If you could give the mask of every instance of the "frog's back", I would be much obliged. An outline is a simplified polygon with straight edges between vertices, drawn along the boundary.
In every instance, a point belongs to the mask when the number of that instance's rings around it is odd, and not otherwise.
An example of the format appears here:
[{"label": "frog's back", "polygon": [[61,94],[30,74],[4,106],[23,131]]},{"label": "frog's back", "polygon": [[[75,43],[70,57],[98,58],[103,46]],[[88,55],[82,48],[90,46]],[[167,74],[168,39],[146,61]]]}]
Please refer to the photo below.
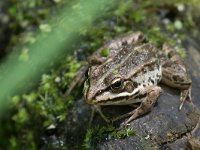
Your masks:
[{"label": "frog's back", "polygon": [[118,74],[125,78],[129,78],[132,76],[137,76],[137,73],[142,72],[142,69],[147,69],[152,70],[154,69],[150,67],[154,64],[157,63],[157,50],[155,46],[149,43],[145,44],[143,44],[135,46],[133,45],[128,45],[121,48],[116,55],[113,55],[112,58],[108,59],[105,63],[100,66],[100,68],[102,68],[104,73],[109,74],[109,73]]},{"label": "frog's back", "polygon": [[107,81],[113,80],[116,76],[120,76],[124,79],[127,80],[131,80],[137,83],[138,85],[141,84],[145,86],[155,84],[157,84],[161,78],[161,67],[159,63],[159,59],[157,57],[157,50],[155,46],[149,43],[139,45],[135,46],[133,45],[129,45],[122,47],[120,51],[110,59],[108,59],[105,63],[101,65],[99,69],[103,72],[104,76],[103,78]]},{"label": "frog's back", "polygon": [[[125,59],[121,62],[121,66],[119,72],[120,74],[126,78],[129,78],[133,76],[137,76],[137,73],[142,71],[143,68],[147,68],[147,66],[150,67],[152,63],[150,62],[157,60],[157,56],[156,51],[157,51],[153,45],[148,43],[149,44],[145,44],[139,45],[137,46],[132,48],[132,52],[129,54],[127,54]],[[152,69],[151,67],[150,69]],[[145,73],[144,71],[143,73]]]}]

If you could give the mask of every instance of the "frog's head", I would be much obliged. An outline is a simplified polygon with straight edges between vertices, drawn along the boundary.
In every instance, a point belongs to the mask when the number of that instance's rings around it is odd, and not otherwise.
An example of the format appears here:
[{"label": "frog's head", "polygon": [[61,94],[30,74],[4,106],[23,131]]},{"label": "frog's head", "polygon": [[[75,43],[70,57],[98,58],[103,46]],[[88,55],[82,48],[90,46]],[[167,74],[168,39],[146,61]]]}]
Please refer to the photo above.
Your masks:
[{"label": "frog's head", "polygon": [[113,105],[126,104],[130,103],[127,100],[134,95],[136,97],[139,93],[139,88],[137,83],[127,79],[125,79],[125,76],[119,75],[121,74],[117,71],[110,68],[109,71],[106,71],[103,64],[103,66],[93,66],[89,69],[88,73],[88,77],[84,85],[84,89],[83,91],[86,102],[90,104],[101,105]]},{"label": "frog's head", "polygon": [[[139,81],[135,80],[136,77],[133,77],[132,74],[134,74],[139,65],[143,65],[145,61],[147,61],[151,55],[147,56],[150,52],[149,44],[147,42],[145,45],[145,38],[142,32],[135,32],[121,38],[117,38],[104,46],[103,48],[100,48],[101,52],[100,53],[104,55],[97,55],[99,57],[92,57],[95,61],[90,61],[91,66],[88,71],[88,77],[86,81],[85,81],[83,93],[87,103],[91,104],[100,105],[114,105],[127,104],[131,103],[130,98],[132,99],[140,94],[141,90],[140,91],[141,86],[139,85]],[[99,58],[102,56],[107,58],[102,61],[98,61],[99,63],[94,64],[94,62],[98,60],[103,60]]]}]

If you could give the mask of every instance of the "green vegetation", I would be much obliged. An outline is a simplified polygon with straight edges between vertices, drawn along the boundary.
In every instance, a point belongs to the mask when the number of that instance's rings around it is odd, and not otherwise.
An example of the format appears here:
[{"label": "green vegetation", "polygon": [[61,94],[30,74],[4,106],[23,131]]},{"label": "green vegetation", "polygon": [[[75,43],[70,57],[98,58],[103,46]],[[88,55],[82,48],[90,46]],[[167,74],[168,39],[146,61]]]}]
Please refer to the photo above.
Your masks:
[{"label": "green vegetation", "polygon": [[[70,57],[67,57],[65,61],[60,65],[61,67],[56,70],[52,70],[51,74],[43,74],[42,78],[37,89],[26,94],[18,95],[12,97],[9,103],[9,108],[10,114],[4,116],[0,125],[2,127],[0,131],[1,135],[1,140],[9,138],[9,149],[14,149],[18,148],[19,149],[23,146],[24,148],[35,149],[38,147],[35,142],[39,143],[38,139],[44,132],[50,128],[56,128],[60,123],[64,121],[67,116],[66,110],[72,105],[74,101],[74,96],[78,95],[80,95],[80,92],[73,91],[73,97],[71,94],[66,98],[63,97],[62,90],[65,90],[66,86],[70,81],[76,73],[81,64],[76,61]],[[12,137],[9,136],[8,133],[12,133]],[[71,67],[66,67],[66,64],[68,64]],[[62,76],[60,75],[61,71],[63,74]],[[62,71],[67,68],[65,72]],[[13,122],[14,125],[9,123]]]},{"label": "green vegetation", "polygon": [[118,131],[114,126],[110,125],[106,126],[108,127],[100,127],[98,126],[94,128],[90,129],[88,129],[85,137],[83,145],[84,149],[91,149],[93,145],[91,144],[96,142],[94,141],[97,140],[95,141],[100,141],[104,139],[119,139],[135,135],[135,131],[131,128],[129,128],[121,130]]},{"label": "green vegetation", "polygon": [[[5,64],[1,64],[1,100],[1,108],[3,108],[3,101],[7,101],[8,108],[1,117],[0,128],[0,147],[4,149],[38,149],[41,137],[50,129],[59,127],[67,119],[68,115],[67,111],[74,103],[77,98],[82,96],[81,89],[74,90],[67,98],[63,98],[63,94],[79,69],[85,62],[84,58],[96,50],[106,41],[108,41],[117,35],[139,30],[144,32],[151,41],[159,46],[164,42],[168,42],[176,46],[181,55],[185,57],[185,51],[181,46],[185,38],[185,34],[189,32],[195,37],[200,34],[193,28],[198,28],[198,24],[197,19],[199,15],[200,6],[196,4],[199,0],[187,1],[164,1],[160,2],[155,0],[151,1],[135,2],[131,0],[118,2],[114,8],[106,7],[100,8],[101,12],[105,12],[95,23],[92,19],[102,13],[95,12],[96,16],[86,15],[81,13],[83,0],[79,3],[72,5],[70,1],[58,0],[48,1],[44,3],[42,0],[35,0],[21,1],[12,0],[11,5],[7,6],[8,14],[10,22],[8,22],[7,26],[10,33],[9,41],[6,48],[6,53],[15,52],[14,55],[8,56],[8,60],[18,59],[10,64],[16,68],[10,67],[6,68]],[[123,138],[135,134],[134,129],[117,130],[116,127],[109,126],[107,127],[96,127],[93,129],[88,129],[84,141],[83,146],[86,150],[92,147],[94,140],[99,140],[107,138],[112,139]],[[83,27],[78,24],[70,24],[70,18],[66,21],[62,15],[57,17],[51,22],[48,21],[51,17],[61,13],[59,10],[66,5],[70,6],[70,10],[73,10],[78,13],[79,18],[84,18],[85,20],[79,20],[84,22]],[[56,50],[59,51],[59,47],[63,49],[61,54],[54,57],[54,55],[48,56],[45,53],[39,54],[47,50],[51,51],[48,47],[52,48],[52,53]],[[27,70],[31,70],[26,79],[20,74],[25,74],[20,69],[21,65],[28,64]],[[18,88],[17,84],[26,89],[20,94],[19,90],[9,93],[6,89]],[[65,32],[67,27],[74,27],[69,29],[72,29],[77,36],[76,42],[73,46],[74,37],[72,33]],[[172,14],[171,18],[160,14],[164,8]],[[105,48],[102,52],[102,56],[108,56],[110,50]],[[34,67],[29,67],[41,57],[41,62]],[[9,85],[3,80],[3,76],[7,76],[7,79],[11,78]],[[32,53],[37,51],[39,55],[33,60]],[[51,41],[46,41],[51,35],[56,35]],[[42,74],[32,74],[32,70],[36,70]],[[56,38],[59,42],[54,45],[51,45]],[[47,65],[50,69],[46,70],[42,63]],[[16,78],[21,81],[14,85]],[[71,15],[68,10],[64,14]],[[13,71],[19,73],[14,75]],[[38,32],[43,33],[38,36]],[[71,41],[66,42],[67,38]]]},{"label": "green vegetation", "polygon": [[108,48],[104,48],[103,50],[102,48],[101,55],[103,57],[107,57],[109,55],[110,51]]}]

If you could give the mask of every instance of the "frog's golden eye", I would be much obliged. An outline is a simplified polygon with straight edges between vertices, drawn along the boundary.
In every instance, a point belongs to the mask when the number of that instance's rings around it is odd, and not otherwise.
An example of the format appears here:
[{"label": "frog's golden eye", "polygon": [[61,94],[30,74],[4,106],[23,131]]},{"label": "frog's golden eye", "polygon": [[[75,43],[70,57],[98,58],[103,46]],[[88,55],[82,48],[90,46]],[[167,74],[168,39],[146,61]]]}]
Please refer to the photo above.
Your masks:
[{"label": "frog's golden eye", "polygon": [[123,82],[124,84],[123,79],[119,78],[115,78],[111,83],[111,89],[113,90],[117,90],[122,88],[123,86]]}]

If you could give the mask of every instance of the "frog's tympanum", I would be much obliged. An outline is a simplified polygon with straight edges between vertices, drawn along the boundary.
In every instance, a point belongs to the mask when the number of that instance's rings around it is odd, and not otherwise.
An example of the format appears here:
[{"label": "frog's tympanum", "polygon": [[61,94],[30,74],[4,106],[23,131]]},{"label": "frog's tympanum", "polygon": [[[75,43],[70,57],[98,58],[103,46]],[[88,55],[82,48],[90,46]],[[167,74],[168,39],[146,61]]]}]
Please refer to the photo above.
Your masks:
[{"label": "frog's tympanum", "polygon": [[100,114],[104,120],[108,121],[105,115],[100,111],[99,106],[108,105],[129,105],[139,103],[138,107],[129,113],[130,118],[125,123],[129,123],[136,118],[150,111],[156,102],[162,90],[158,85],[160,82],[174,88],[181,90],[180,99],[180,104],[179,108],[180,110],[187,99],[191,102],[191,80],[188,76],[185,66],[181,57],[176,52],[173,47],[168,44],[164,43],[160,49],[146,40],[145,36],[140,32],[134,32],[122,37],[118,37],[105,45],[94,53],[89,59],[89,64],[88,77],[85,82],[84,91],[84,95],[86,102],[98,108]]}]

